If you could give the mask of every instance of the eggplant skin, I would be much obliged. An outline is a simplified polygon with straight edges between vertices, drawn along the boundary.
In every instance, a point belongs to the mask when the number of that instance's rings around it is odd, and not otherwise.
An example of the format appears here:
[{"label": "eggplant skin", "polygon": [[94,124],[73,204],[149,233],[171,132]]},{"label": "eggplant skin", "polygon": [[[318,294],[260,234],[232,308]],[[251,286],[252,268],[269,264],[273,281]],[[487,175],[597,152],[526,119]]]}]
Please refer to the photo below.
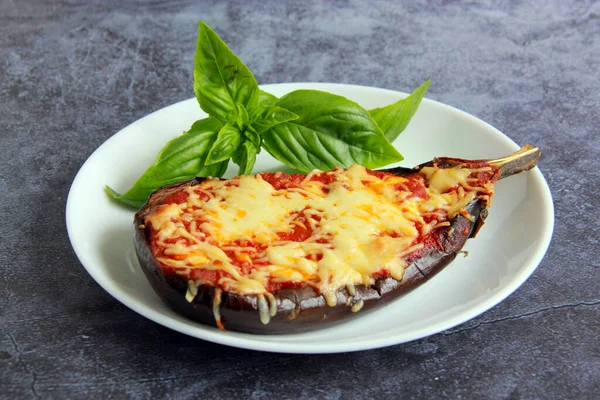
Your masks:
[{"label": "eggplant skin", "polygon": [[[373,286],[356,285],[354,297],[344,287],[337,292],[337,305],[332,307],[327,305],[323,296],[317,293],[310,287],[295,289],[287,289],[272,293],[276,300],[277,312],[266,325],[261,322],[257,296],[246,296],[223,292],[218,307],[223,325],[227,330],[257,334],[287,334],[303,332],[331,326],[380,308],[424,283],[453,261],[468,239],[475,235],[487,214],[487,205],[483,200],[477,199],[466,208],[473,220],[468,219],[459,214],[451,222],[451,226],[437,229],[438,246],[434,248],[426,248],[424,252],[406,268],[403,279],[399,281],[392,278],[378,278]],[[188,284],[186,279],[174,273],[165,275],[159,263],[153,256],[149,240],[151,228],[144,225],[144,218],[169,195],[188,185],[195,185],[203,181],[202,177],[190,180],[167,186],[153,193],[142,209],[135,215],[134,226],[134,242],[137,255],[143,271],[155,291],[169,307],[178,313],[190,319],[209,326],[218,327],[213,310],[213,304],[215,297],[215,287],[208,285],[198,286],[198,293],[191,303],[185,299]],[[393,171],[399,175],[414,173],[416,169],[404,169]],[[363,304],[362,308],[356,312],[352,312],[352,305],[362,300]]]}]

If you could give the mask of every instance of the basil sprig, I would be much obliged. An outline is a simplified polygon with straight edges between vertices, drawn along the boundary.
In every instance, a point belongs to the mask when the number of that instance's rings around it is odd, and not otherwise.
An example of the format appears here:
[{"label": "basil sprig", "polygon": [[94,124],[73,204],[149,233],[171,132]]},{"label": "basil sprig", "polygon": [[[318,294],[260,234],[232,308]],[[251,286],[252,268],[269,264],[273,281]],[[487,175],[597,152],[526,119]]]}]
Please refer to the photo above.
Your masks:
[{"label": "basil sprig", "polygon": [[328,170],[336,166],[347,167],[357,163],[369,168],[378,168],[404,159],[391,143],[406,127],[427,90],[430,81],[425,82],[407,98],[384,107],[368,111],[346,98],[317,90],[297,90],[279,98],[260,89],[251,71],[229,48],[211,28],[200,21],[194,63],[194,89],[199,105],[210,116],[194,123],[189,131],[167,143],[154,162],[126,193],[119,194],[107,186],[106,191],[112,198],[137,208],[141,207],[153,191],[165,185],[199,176],[221,177],[225,173],[230,159],[239,166],[239,175],[252,173],[257,154],[263,148],[281,162],[299,171],[308,172],[314,169]]}]

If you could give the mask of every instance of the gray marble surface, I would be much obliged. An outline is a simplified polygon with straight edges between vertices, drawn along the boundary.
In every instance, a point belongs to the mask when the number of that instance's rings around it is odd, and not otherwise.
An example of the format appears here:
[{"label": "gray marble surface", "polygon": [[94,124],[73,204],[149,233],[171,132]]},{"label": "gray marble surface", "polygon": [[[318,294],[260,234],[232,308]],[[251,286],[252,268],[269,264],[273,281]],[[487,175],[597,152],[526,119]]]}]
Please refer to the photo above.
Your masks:
[{"label": "gray marble surface", "polygon": [[[0,191],[1,204],[0,355],[0,397],[5,398],[440,398],[600,398],[600,224],[598,178],[600,151],[600,2],[590,1],[338,1],[258,2],[130,1],[1,1],[0,8]],[[191,70],[197,23],[201,18],[214,27],[255,73],[259,83],[306,81],[350,83],[407,91],[431,76],[434,80],[427,97],[458,107],[487,121],[519,143],[533,142],[545,150],[540,166],[554,195],[557,223],[548,253],[533,276],[504,302],[462,326],[421,340],[378,350],[332,355],[289,355],[254,352],[212,344],[174,332],[136,314],[108,295],[86,272],[71,249],[65,226],[65,204],[70,184],[87,157],[115,132],[146,114],[193,95]]]}]

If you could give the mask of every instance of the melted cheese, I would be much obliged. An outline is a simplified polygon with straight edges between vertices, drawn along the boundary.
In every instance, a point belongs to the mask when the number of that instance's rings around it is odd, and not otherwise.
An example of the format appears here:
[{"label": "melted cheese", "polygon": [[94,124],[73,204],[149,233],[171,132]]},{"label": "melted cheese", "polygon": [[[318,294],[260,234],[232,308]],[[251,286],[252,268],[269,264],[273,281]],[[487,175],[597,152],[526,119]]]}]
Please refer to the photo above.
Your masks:
[{"label": "melted cheese", "polygon": [[[302,282],[313,286],[323,294],[329,306],[336,305],[336,292],[343,287],[353,287],[357,284],[374,284],[374,273],[384,270],[397,280],[402,280],[406,264],[404,256],[424,246],[417,242],[420,235],[444,226],[479,195],[468,183],[471,170],[464,168],[441,169],[433,167],[423,168],[420,172],[428,181],[426,199],[419,197],[407,190],[397,189],[409,180],[403,177],[387,176],[382,179],[372,175],[363,167],[355,165],[346,170],[338,169],[326,174],[334,174],[335,180],[328,184],[309,180],[316,172],[308,174],[300,186],[285,190],[277,190],[259,176],[242,176],[226,181],[208,180],[197,186],[187,186],[188,200],[181,204],[160,205],[144,220],[156,230],[157,245],[165,250],[159,260],[184,276],[196,268],[226,273],[217,281],[222,290],[247,295],[269,295],[267,288],[270,282]],[[310,226],[313,235],[304,241],[281,241],[278,234],[292,231],[296,226]],[[234,250],[239,260],[262,260],[266,265],[255,265],[251,271],[244,273],[223,250]],[[260,253],[252,247],[234,246],[232,242],[248,240],[265,247]],[[260,296],[261,317],[267,320],[267,300]],[[436,219],[427,224],[422,216],[436,212]],[[190,289],[187,298],[193,298],[195,291]],[[298,222],[298,216],[304,216],[304,222]],[[356,302],[355,309],[363,306]]]},{"label": "melted cheese", "polygon": [[461,184],[465,185],[467,178],[472,172],[470,169],[457,167],[444,169],[433,167],[423,167],[419,172],[425,175],[429,184],[429,188],[431,192],[439,194],[447,191],[451,188]]}]

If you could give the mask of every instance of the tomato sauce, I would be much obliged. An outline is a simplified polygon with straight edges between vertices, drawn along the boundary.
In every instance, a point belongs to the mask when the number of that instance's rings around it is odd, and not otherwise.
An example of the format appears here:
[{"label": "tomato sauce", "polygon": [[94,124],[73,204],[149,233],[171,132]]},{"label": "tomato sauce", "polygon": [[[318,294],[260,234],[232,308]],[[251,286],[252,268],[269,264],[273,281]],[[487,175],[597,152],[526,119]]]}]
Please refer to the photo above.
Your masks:
[{"label": "tomato sauce", "polygon": [[372,176],[374,176],[382,180],[389,176],[393,176],[395,175],[389,172],[379,171],[367,170],[367,173]]},{"label": "tomato sauce", "polygon": [[412,192],[413,196],[418,197],[424,199],[428,199],[429,197],[426,190],[425,182],[425,178],[419,174],[411,175],[408,180],[400,184],[397,184],[396,187],[397,190],[406,190]]},{"label": "tomato sauce", "polygon": [[306,175],[300,174],[286,174],[279,172],[274,173],[264,173],[260,174],[263,180],[270,184],[274,189],[278,190],[282,190],[294,187],[299,187],[301,182],[306,178]]},{"label": "tomato sauce", "polygon": [[380,269],[372,274],[371,276],[375,279],[380,278],[385,278],[390,277],[390,273],[388,270],[384,269]]},{"label": "tomato sauce", "polygon": [[203,282],[210,282],[214,283],[218,282],[221,278],[226,277],[231,278],[231,275],[221,270],[210,270],[197,268],[190,271],[189,278],[193,280],[199,280]]},{"label": "tomato sauce", "polygon": [[[274,173],[264,173],[260,174],[263,180],[269,183],[277,190],[281,190],[296,187],[300,187],[302,182],[306,179],[307,175],[303,174],[286,174],[279,172]],[[312,175],[308,181],[320,182],[326,185],[336,181],[336,175],[330,172],[320,172]],[[373,171],[368,172],[377,176],[387,176],[393,174],[381,172],[379,173]]]},{"label": "tomato sauce", "polygon": [[293,231],[286,232],[282,232],[278,233],[279,238],[283,241],[287,241],[302,242],[309,238],[312,234],[312,229],[305,224],[304,226],[294,225]]},{"label": "tomato sauce", "polygon": [[162,204],[180,204],[186,202],[189,195],[187,192],[183,191],[179,191],[168,196],[162,201]]}]

